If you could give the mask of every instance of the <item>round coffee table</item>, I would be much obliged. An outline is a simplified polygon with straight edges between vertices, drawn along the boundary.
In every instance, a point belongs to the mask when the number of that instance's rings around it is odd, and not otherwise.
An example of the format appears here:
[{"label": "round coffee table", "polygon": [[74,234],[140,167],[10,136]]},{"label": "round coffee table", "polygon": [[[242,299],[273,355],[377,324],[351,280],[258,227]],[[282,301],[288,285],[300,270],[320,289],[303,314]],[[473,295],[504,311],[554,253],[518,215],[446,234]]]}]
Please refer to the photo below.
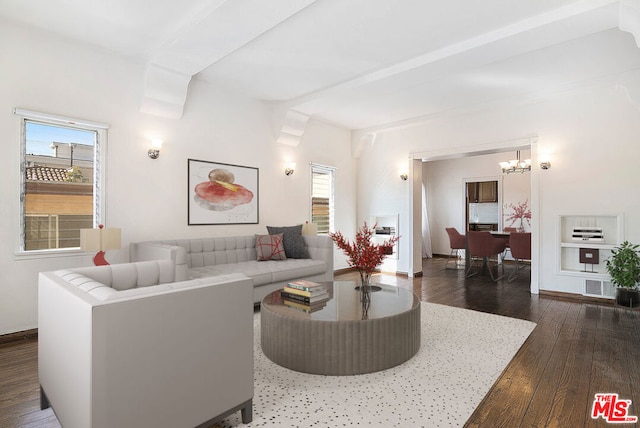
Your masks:
[{"label": "round coffee table", "polygon": [[353,375],[373,372],[390,368],[409,360],[420,349],[420,301],[411,291],[392,286],[380,285],[381,290],[371,294],[371,302],[364,320],[359,291],[355,290],[356,283],[352,281],[335,281],[328,284],[329,298],[324,306],[312,312],[307,312],[296,308],[281,297],[280,290],[271,293],[264,298],[261,304],[261,344],[263,353],[275,363],[287,368],[305,373],[329,375]]}]

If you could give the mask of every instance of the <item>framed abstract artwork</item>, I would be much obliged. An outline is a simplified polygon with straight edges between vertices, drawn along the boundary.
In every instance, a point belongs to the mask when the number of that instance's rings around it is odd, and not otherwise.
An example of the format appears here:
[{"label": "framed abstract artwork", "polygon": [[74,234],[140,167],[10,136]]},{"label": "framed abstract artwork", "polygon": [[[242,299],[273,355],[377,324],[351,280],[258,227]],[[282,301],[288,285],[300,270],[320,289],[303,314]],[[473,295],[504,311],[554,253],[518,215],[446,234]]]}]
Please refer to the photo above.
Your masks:
[{"label": "framed abstract artwork", "polygon": [[258,201],[259,179],[259,172],[258,168],[192,159],[188,159],[188,225],[250,224],[257,224],[259,220],[259,205]]}]

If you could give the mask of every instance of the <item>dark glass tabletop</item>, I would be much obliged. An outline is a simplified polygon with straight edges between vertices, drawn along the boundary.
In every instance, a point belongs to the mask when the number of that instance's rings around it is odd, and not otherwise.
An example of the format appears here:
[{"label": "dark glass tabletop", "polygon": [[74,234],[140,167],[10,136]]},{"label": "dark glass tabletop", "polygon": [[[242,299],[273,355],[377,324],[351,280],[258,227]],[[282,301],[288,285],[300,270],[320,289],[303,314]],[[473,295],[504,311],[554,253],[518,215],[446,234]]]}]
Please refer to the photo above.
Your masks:
[{"label": "dark glass tabletop", "polygon": [[[360,292],[356,288],[356,281],[334,281],[325,283],[329,293],[328,297],[310,306],[281,297],[281,290],[274,291],[263,299],[262,305],[272,311],[285,316],[300,318],[306,318],[319,321],[350,321],[363,319],[363,309],[360,299]],[[371,302],[369,306],[367,319],[377,319],[395,315],[408,311],[420,304],[419,299],[411,291],[393,286],[378,284],[373,284],[381,289],[371,293]]]}]

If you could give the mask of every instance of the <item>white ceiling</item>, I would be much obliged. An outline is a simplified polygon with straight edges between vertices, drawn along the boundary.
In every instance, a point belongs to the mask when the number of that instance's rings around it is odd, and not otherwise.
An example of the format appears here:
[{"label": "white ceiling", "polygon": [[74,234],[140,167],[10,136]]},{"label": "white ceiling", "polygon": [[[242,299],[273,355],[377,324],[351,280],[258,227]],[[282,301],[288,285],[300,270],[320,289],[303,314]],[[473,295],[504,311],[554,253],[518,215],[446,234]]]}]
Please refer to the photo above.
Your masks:
[{"label": "white ceiling", "polygon": [[148,64],[150,70],[168,71],[183,83],[184,94],[171,94],[170,102],[183,104],[190,78],[226,85],[258,99],[276,102],[291,110],[357,130],[375,130],[458,110],[517,98],[541,96],[640,68],[640,52],[627,22],[640,17],[638,0],[449,0],[443,1],[421,0],[166,0],[1,0],[0,16],[85,43],[105,48]]}]

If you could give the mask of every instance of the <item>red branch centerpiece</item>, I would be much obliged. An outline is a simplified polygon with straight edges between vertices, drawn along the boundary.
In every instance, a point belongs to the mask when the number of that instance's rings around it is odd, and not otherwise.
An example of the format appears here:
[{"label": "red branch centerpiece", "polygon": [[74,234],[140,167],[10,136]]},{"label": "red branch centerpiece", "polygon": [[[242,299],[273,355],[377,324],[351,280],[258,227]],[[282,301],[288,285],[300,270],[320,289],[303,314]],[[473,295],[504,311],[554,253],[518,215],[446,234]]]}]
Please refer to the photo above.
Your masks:
[{"label": "red branch centerpiece", "polygon": [[520,232],[524,232],[524,221],[526,220],[528,224],[530,224],[531,216],[531,211],[528,207],[528,200],[526,200],[522,203],[516,204],[509,204],[507,208],[511,209],[511,213],[506,213],[506,222],[511,221],[510,225],[514,226],[517,220],[519,220],[519,224],[518,229]]},{"label": "red branch centerpiece", "polygon": [[361,284],[360,289],[363,294],[368,294],[370,290],[369,284],[371,275],[382,262],[387,254],[390,254],[393,247],[399,239],[399,236],[392,236],[381,244],[377,244],[371,241],[375,231],[375,227],[369,228],[366,223],[357,231],[355,242],[350,242],[343,236],[341,232],[330,233],[329,236],[344,253],[348,258],[348,264],[359,272],[361,280]]}]

